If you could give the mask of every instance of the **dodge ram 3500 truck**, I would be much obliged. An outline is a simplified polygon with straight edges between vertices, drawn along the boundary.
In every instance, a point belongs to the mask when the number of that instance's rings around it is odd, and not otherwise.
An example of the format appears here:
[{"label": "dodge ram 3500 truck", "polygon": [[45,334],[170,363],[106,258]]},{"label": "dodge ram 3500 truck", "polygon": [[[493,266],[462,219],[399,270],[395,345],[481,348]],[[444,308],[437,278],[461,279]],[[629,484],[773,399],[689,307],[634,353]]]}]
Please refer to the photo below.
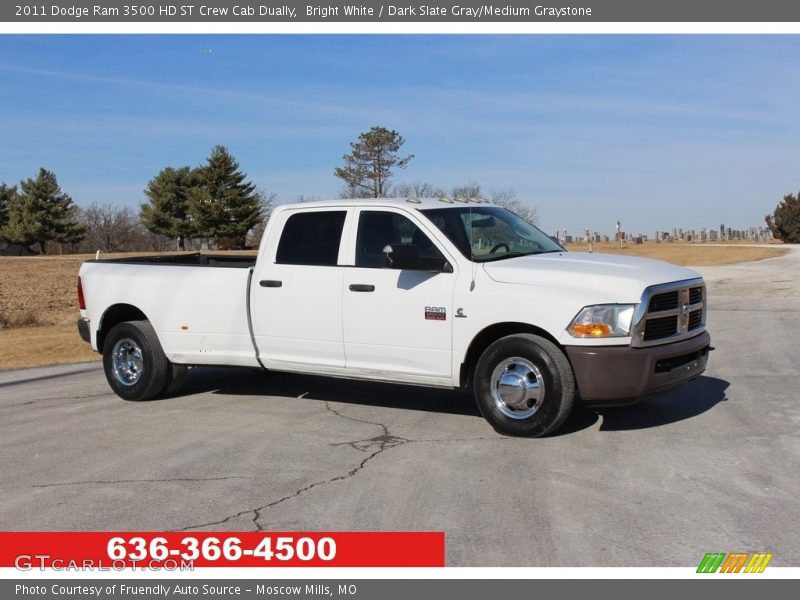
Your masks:
[{"label": "dodge ram 3500 truck", "polygon": [[447,388],[471,388],[481,412],[497,431],[512,435],[540,436],[554,430],[566,419],[578,394],[588,405],[623,405],[667,391],[702,374],[706,366],[711,339],[705,329],[706,295],[704,281],[696,272],[660,261],[593,253],[568,252],[544,233],[506,209],[484,203],[417,198],[390,200],[340,200],[280,206],[269,220],[256,258],[196,254],[86,261],[79,274],[80,335],[103,355],[104,372],[113,391],[126,400],[143,400],[177,392],[190,365],[224,365]]}]

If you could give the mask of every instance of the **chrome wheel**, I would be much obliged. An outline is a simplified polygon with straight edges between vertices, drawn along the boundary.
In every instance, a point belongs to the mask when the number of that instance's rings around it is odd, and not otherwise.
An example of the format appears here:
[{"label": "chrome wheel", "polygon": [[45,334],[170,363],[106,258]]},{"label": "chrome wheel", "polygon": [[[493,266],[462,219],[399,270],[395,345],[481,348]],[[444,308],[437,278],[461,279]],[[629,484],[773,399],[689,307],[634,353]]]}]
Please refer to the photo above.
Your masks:
[{"label": "chrome wheel", "polygon": [[500,362],[493,371],[490,383],[491,396],[498,409],[506,416],[513,419],[527,419],[537,412],[541,406],[545,391],[545,386],[541,371],[529,360],[519,357],[511,357]]},{"label": "chrome wheel", "polygon": [[144,366],[141,348],[135,341],[129,338],[122,338],[115,343],[112,352],[112,365],[113,373],[117,381],[123,385],[128,386],[133,386],[140,380]]}]

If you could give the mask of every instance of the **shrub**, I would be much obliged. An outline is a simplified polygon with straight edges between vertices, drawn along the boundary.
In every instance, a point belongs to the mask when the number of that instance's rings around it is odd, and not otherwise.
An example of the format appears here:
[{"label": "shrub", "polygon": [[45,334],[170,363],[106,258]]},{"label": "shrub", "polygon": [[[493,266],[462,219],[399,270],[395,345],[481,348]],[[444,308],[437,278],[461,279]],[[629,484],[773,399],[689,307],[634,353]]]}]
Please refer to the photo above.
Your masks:
[{"label": "shrub", "polygon": [[773,234],[775,238],[787,243],[800,243],[800,194],[794,195],[790,194],[785,196],[776,208],[773,214],[765,217],[766,222]]},{"label": "shrub", "polygon": [[29,311],[10,315],[8,314],[0,313],[0,329],[14,329],[39,325],[40,321],[35,313]]}]

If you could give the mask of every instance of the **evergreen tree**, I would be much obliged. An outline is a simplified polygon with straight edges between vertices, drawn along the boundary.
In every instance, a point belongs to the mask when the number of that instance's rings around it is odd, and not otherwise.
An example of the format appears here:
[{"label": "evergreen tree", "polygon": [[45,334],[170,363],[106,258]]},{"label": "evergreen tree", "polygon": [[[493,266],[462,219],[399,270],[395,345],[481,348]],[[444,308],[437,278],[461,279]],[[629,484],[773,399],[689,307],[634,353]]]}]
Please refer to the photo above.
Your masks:
[{"label": "evergreen tree", "polygon": [[20,182],[20,192],[11,195],[7,210],[7,222],[2,235],[11,243],[26,245],[38,243],[43,254],[47,254],[47,243],[52,241],[60,243],[75,243],[81,240],[85,234],[86,228],[78,222],[78,210],[71,197],[62,191],[57,181],[55,174],[41,167],[36,179],[28,179]]},{"label": "evergreen tree", "polygon": [[380,127],[372,127],[369,131],[360,134],[358,141],[351,144],[351,153],[343,156],[346,166],[335,169],[334,174],[346,183],[345,194],[352,197],[385,197],[390,189],[388,183],[392,175],[392,168],[404,169],[414,156],[410,155],[401,158],[397,155],[405,140],[395,131]]},{"label": "evergreen tree", "polygon": [[197,180],[189,195],[190,212],[196,223],[201,235],[214,239],[221,248],[245,247],[247,233],[255,226],[264,220],[261,196],[257,193],[253,184],[246,180],[246,175],[239,170],[239,165],[224,146],[216,146],[207,160],[206,164],[196,169]]},{"label": "evergreen tree", "polygon": [[157,174],[149,183],[144,192],[149,201],[140,205],[140,218],[143,225],[152,233],[164,235],[178,240],[178,246],[181,251],[185,249],[187,239],[191,239],[197,232],[196,224],[189,214],[189,194],[196,181],[195,172],[188,167],[173,168],[167,167]]},{"label": "evergreen tree", "polygon": [[787,194],[776,208],[773,214],[765,217],[766,222],[776,239],[783,241],[785,243],[800,243],[800,194],[795,195]]},{"label": "evergreen tree", "polygon": [[8,186],[4,183],[0,183],[0,241],[6,240],[3,233],[8,221],[8,208],[16,194],[16,187]]}]

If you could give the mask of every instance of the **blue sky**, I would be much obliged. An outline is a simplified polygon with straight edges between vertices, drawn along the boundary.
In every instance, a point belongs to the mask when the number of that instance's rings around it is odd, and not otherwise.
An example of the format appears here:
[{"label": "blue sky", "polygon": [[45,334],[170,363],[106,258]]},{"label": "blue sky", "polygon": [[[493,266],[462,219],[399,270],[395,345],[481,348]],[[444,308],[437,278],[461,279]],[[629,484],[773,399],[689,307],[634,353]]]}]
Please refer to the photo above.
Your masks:
[{"label": "blue sky", "polygon": [[137,206],[148,180],[164,166],[199,165],[214,144],[226,144],[255,183],[287,202],[301,196],[335,197],[342,184],[332,173],[356,136],[374,124],[396,129],[407,139],[405,150],[417,156],[395,181],[421,180],[448,186],[473,180],[489,189],[512,188],[539,211],[541,226],[549,232],[565,227],[574,232],[587,227],[609,233],[618,217],[630,232],[682,227],[757,226],[784,194],[800,190],[800,36],[410,36],[187,36],[4,36],[0,39],[0,181],[11,183],[34,174],[41,165],[56,172],[63,187],[80,204],[109,202]]}]

